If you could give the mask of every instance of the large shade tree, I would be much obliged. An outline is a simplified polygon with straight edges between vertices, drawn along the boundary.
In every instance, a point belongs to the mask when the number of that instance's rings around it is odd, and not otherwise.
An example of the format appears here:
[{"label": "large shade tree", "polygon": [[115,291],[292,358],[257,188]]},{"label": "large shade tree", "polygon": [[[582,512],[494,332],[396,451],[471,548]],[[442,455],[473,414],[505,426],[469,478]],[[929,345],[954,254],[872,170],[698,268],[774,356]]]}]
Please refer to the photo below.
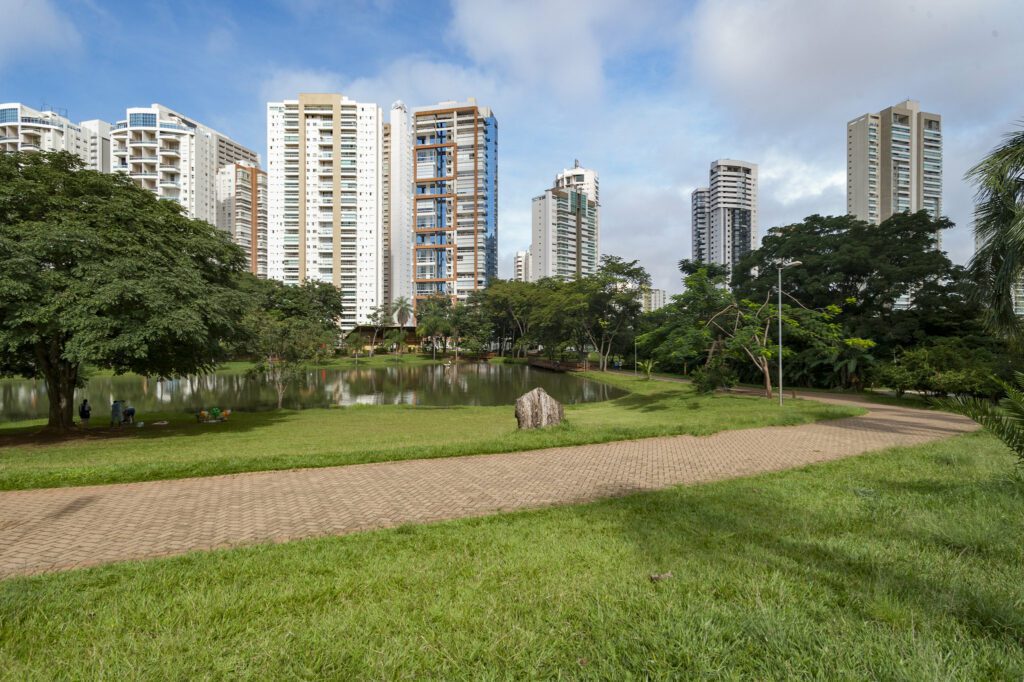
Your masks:
[{"label": "large shade tree", "polygon": [[208,223],[184,217],[179,206],[158,199],[123,176],[86,170],[76,155],[62,152],[0,155],[0,374],[44,379],[49,399],[48,427],[63,430],[72,426],[75,387],[82,385],[84,365],[157,376],[183,375],[212,369],[223,354],[245,310],[245,297],[237,288],[238,274],[246,263],[244,253]]},{"label": "large shade tree", "polygon": [[[799,259],[801,266],[786,271],[784,290],[809,308],[824,309],[833,305],[843,309],[837,320],[850,336],[875,339],[884,354],[897,347],[915,345],[933,337],[966,335],[979,332],[977,310],[966,301],[967,282],[963,269],[953,265],[939,247],[941,233],[953,225],[946,219],[933,220],[924,212],[896,214],[876,226],[849,216],[811,216],[798,223],[770,229],[759,248],[749,253],[734,270],[733,285],[739,297],[760,300],[774,291],[777,281],[776,264]],[[915,304],[909,307],[899,305],[909,294]]]}]

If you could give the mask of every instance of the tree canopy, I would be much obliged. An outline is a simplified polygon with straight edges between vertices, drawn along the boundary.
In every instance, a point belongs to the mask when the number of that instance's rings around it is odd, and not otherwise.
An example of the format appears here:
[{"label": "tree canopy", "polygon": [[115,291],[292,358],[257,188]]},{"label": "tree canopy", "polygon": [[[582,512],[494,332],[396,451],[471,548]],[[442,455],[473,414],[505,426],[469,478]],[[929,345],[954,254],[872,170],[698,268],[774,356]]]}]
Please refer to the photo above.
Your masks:
[{"label": "tree canopy", "polygon": [[181,375],[211,369],[223,357],[247,305],[236,281],[246,262],[244,253],[223,233],[204,222],[187,218],[176,203],[159,200],[124,176],[85,170],[78,157],[67,152],[0,155],[0,318],[0,374],[44,378],[49,398],[49,427],[67,430],[72,424],[74,389],[82,380],[83,365],[162,376]]}]

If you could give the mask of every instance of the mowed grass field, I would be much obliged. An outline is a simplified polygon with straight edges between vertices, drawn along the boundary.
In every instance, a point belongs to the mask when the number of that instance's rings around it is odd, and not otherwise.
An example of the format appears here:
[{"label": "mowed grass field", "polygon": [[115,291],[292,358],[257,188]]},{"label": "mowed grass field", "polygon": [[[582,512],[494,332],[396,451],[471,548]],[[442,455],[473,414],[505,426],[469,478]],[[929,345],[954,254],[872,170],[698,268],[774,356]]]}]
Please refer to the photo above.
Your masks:
[{"label": "mowed grass field", "polygon": [[1009,452],[991,436],[978,433],[913,448],[896,449],[780,473],[648,493],[589,504],[291,543],[196,554],[0,582],[0,676],[10,679],[749,679],[1020,680],[1024,673],[1024,482]]},{"label": "mowed grass field", "polygon": [[[783,409],[768,400],[744,396],[700,396],[688,385],[639,379],[631,376],[592,373],[587,376],[624,388],[631,393],[617,400],[566,407],[567,424],[543,430],[518,431],[513,406],[441,408],[398,406],[357,406],[344,408],[250,413],[236,412],[226,424],[199,424],[185,414],[147,414],[145,429],[95,427],[64,439],[50,440],[37,434],[38,425],[10,425],[0,430],[0,490],[69,486],[204,476],[241,472],[491,453],[675,434],[705,435],[724,430],[769,425],[793,425],[860,414],[862,410],[854,407],[827,405],[805,400],[788,402]],[[151,426],[162,418],[172,421],[168,427]]]}]

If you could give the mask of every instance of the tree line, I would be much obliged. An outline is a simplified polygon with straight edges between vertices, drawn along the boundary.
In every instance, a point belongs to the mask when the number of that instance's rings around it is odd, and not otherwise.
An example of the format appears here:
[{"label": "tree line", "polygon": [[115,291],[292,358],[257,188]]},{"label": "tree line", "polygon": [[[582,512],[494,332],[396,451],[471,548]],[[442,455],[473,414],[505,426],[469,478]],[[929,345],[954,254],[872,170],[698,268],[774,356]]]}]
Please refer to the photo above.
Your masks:
[{"label": "tree line", "polygon": [[882,384],[896,391],[998,397],[1020,365],[1021,325],[1014,292],[1024,273],[1024,132],[1014,134],[970,173],[979,188],[976,230],[981,246],[968,269],[952,264],[941,248],[941,234],[953,224],[921,213],[896,215],[875,226],[848,216],[813,216],[775,229],[729,273],[714,264],[680,261],[684,290],[662,309],[644,315],[640,299],[651,278],[637,262],[606,255],[595,274],[568,281],[548,279],[530,283],[498,280],[459,303],[443,296],[411,303],[402,299],[373,310],[367,329],[340,340],[341,295],[329,284],[311,283],[291,287],[247,274],[245,254],[221,230],[183,215],[180,205],[158,198],[121,175],[88,171],[77,157],[66,152],[0,154],[0,375],[43,379],[49,398],[49,427],[70,428],[75,388],[84,384],[89,366],[163,377],[211,371],[225,358],[251,356],[283,396],[285,386],[306,362],[334,353],[346,342],[351,348],[405,347],[405,325],[415,317],[417,335],[429,352],[587,358],[593,353],[599,370],[606,370],[617,355],[628,363],[633,353],[661,370],[689,375],[702,390],[743,381],[759,383],[771,395],[777,358],[776,266],[798,260],[802,265],[786,270],[781,310],[788,384],[857,389]]}]

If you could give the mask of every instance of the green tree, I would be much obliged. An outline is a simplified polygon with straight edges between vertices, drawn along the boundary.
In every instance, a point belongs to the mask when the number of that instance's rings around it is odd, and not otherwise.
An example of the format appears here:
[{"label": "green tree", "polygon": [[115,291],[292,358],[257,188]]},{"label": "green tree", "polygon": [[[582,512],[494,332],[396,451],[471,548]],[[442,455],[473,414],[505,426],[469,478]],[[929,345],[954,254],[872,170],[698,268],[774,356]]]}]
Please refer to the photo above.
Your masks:
[{"label": "green tree", "polygon": [[707,365],[711,359],[708,355],[719,347],[712,343],[717,337],[715,329],[705,324],[714,314],[724,309],[733,302],[733,297],[724,286],[727,274],[724,268],[701,265],[696,268],[690,267],[691,261],[682,261],[679,266],[684,275],[684,293],[673,297],[667,305],[645,317],[643,322],[647,329],[637,338],[638,350],[645,356],[652,357],[663,370],[689,373],[691,369]]},{"label": "green tree", "polygon": [[326,327],[315,320],[302,317],[287,317],[278,311],[254,311],[247,319],[247,325],[251,330],[251,336],[254,340],[252,350],[258,359],[257,365],[249,372],[253,375],[264,375],[274,387],[277,395],[277,408],[281,410],[287,388],[301,375],[307,365],[320,361],[332,353],[337,334],[336,326]]},{"label": "green tree", "polygon": [[967,178],[977,186],[974,220],[974,232],[978,246],[970,265],[970,271],[977,286],[975,301],[983,306],[985,321],[989,327],[1019,341],[1024,330],[1014,305],[1014,290],[1024,275],[1024,129],[1008,133],[1002,143],[967,173]]},{"label": "green tree", "polygon": [[[930,338],[978,332],[977,311],[966,299],[967,286],[962,268],[955,267],[938,247],[940,233],[953,225],[946,219],[933,220],[924,211],[914,214],[897,214],[875,226],[848,216],[811,216],[799,223],[770,229],[759,248],[748,254],[735,269],[733,284],[738,297],[761,301],[775,289],[777,280],[776,263],[797,260],[802,264],[786,271],[784,290],[807,307],[821,310],[837,305],[842,311],[837,319],[849,336],[875,340],[882,355],[898,347],[913,346]],[[909,293],[915,302],[909,309],[898,306],[897,301]]]},{"label": "green tree", "polygon": [[389,348],[394,347],[400,357],[403,353],[406,340],[406,331],[402,328],[390,330],[384,338],[384,344]]},{"label": "green tree", "polygon": [[86,171],[77,156],[62,152],[0,155],[0,374],[44,379],[49,401],[48,428],[66,430],[72,426],[74,389],[83,383],[83,364],[148,375],[173,376],[212,370],[225,353],[225,343],[236,335],[245,309],[245,297],[237,288],[238,273],[246,266],[245,254],[222,233],[206,223],[184,217],[178,205],[157,199],[122,175]]},{"label": "green tree", "polygon": [[370,342],[370,356],[373,356],[378,337],[382,335],[385,329],[392,323],[393,315],[390,303],[384,302],[372,309],[368,318],[369,325],[372,329],[372,336]]},{"label": "green tree", "polygon": [[360,356],[370,340],[368,336],[361,332],[353,330],[345,339],[345,344],[348,349],[350,355],[355,358],[355,362],[358,366]]},{"label": "green tree", "polygon": [[642,305],[639,299],[639,292],[651,283],[649,275],[636,261],[625,261],[617,256],[605,255],[595,275],[583,277],[571,283],[570,289],[575,289],[580,295],[567,311],[573,316],[582,334],[598,353],[600,359],[599,370],[606,371],[609,358],[624,334],[632,332],[642,312]]},{"label": "green tree", "polygon": [[447,350],[447,340],[451,333],[451,316],[452,302],[449,297],[440,295],[421,300],[418,304],[416,314],[418,323],[417,330],[418,337],[431,339],[433,357],[436,359],[436,349],[439,339],[444,343],[444,350]]}]

